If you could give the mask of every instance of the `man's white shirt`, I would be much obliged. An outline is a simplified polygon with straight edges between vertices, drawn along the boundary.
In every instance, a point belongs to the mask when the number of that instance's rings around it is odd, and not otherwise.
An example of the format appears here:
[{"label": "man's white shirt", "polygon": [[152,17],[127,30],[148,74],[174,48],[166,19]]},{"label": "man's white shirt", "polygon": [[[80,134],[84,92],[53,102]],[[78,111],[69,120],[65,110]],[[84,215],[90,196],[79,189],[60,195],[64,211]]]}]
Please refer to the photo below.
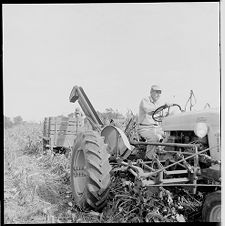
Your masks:
[{"label": "man's white shirt", "polygon": [[[152,113],[159,107],[162,105],[160,101],[154,103],[150,95],[149,97],[143,98],[140,103],[139,108],[139,112],[138,123],[144,125],[149,125],[156,124],[158,123],[154,121],[152,117]],[[149,114],[147,113],[151,113],[151,115]]]}]

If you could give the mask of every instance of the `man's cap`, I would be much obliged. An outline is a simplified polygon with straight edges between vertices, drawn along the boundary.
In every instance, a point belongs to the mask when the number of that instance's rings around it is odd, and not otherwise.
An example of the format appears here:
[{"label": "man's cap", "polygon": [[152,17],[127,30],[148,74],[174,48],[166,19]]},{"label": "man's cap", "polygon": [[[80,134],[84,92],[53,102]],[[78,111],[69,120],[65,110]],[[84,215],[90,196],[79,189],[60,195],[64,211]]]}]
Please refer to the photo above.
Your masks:
[{"label": "man's cap", "polygon": [[151,88],[151,90],[157,90],[161,91],[161,88],[157,85],[152,85]]}]

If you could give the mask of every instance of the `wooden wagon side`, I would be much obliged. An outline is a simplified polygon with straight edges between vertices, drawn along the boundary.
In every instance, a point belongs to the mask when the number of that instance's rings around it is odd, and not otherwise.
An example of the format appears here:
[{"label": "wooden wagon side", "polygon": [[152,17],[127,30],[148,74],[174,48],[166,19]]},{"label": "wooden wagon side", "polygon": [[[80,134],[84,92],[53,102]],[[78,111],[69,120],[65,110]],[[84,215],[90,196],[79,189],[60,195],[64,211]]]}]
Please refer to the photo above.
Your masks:
[{"label": "wooden wagon side", "polygon": [[54,149],[67,148],[65,149],[72,148],[74,140],[75,139],[77,134],[83,130],[83,121],[82,117],[78,117],[74,118],[70,117],[63,117],[59,116],[61,117],[47,117],[44,119],[43,132],[43,146],[44,150],[49,149],[53,150]]}]

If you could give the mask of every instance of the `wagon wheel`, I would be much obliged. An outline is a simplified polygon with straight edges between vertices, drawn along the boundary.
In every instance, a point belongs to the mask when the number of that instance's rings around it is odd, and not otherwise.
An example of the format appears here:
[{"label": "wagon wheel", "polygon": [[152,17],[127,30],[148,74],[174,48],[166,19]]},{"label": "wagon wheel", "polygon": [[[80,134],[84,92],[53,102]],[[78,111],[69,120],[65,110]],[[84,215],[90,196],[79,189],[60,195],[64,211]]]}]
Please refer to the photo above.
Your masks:
[{"label": "wagon wheel", "polygon": [[49,147],[49,140],[44,138],[42,139],[43,149],[43,153],[45,154],[49,148],[48,145]]},{"label": "wagon wheel", "polygon": [[221,222],[221,191],[218,191],[211,193],[208,195],[207,195],[203,205],[202,212],[202,220],[205,222]]},{"label": "wagon wheel", "polygon": [[110,173],[111,167],[108,160],[109,155],[106,149],[107,145],[104,142],[104,138],[99,135],[96,131],[88,131],[79,135],[74,144],[73,148],[71,168],[71,183],[73,195],[76,203],[81,209],[93,209],[97,211],[101,211],[106,204],[108,194],[109,190],[110,180]]}]

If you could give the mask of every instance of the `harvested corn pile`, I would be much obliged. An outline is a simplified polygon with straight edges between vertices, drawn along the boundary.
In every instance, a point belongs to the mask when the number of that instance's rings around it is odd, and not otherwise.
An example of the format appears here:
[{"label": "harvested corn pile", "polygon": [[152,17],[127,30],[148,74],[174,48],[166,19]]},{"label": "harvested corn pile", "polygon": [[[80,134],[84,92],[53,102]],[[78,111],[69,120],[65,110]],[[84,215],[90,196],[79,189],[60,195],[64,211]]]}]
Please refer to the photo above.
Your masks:
[{"label": "harvested corn pile", "polygon": [[[113,175],[110,196],[110,200],[107,207],[105,209],[105,216],[111,216],[106,218],[107,222],[171,222],[177,222],[198,221],[200,216],[200,210],[202,202],[202,196],[200,192],[194,197],[189,195],[189,193],[184,190],[180,188],[167,189],[160,187],[152,187],[144,188],[138,186],[130,180],[129,175],[121,175],[121,172],[120,175]],[[195,214],[195,218],[193,218],[193,214]]]}]

